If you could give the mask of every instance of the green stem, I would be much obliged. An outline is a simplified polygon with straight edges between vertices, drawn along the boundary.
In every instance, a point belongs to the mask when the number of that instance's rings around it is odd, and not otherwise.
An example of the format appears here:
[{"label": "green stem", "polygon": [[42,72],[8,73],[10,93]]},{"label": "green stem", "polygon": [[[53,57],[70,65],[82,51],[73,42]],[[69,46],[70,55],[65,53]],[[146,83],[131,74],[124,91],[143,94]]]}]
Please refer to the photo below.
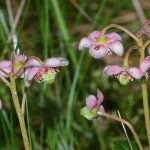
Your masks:
[{"label": "green stem", "polygon": [[149,144],[149,149],[150,147],[150,122],[149,111],[148,96],[147,87],[145,78],[144,80],[143,78],[141,82],[142,90],[143,104],[144,110],[145,122],[147,135]]},{"label": "green stem", "polygon": [[16,88],[15,78],[13,74],[11,74],[10,77],[10,89],[12,96],[13,101],[17,115],[18,117],[21,130],[21,132],[22,136],[25,149],[26,150],[30,150],[30,148],[28,138],[26,129],[25,125],[24,116],[23,116],[19,102],[19,101]]},{"label": "green stem", "polygon": [[[150,120],[149,111],[148,96],[146,81],[146,80],[144,77],[141,81],[142,92],[143,102],[144,115],[145,119],[145,123],[148,140],[149,146],[150,149]],[[141,54],[140,58],[140,62],[143,61],[143,60],[145,56],[145,47],[142,40],[138,43],[138,45],[140,49],[139,49]]]}]

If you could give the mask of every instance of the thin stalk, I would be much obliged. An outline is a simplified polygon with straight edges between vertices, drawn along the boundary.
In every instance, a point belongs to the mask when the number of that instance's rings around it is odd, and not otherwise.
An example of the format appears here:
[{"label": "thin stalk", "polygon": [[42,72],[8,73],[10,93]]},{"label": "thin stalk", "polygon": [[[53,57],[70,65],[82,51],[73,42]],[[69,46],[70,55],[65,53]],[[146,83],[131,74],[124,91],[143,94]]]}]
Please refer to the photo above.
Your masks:
[{"label": "thin stalk", "polygon": [[[150,149],[150,120],[149,111],[150,113],[149,109],[148,96],[146,81],[146,80],[144,77],[141,81],[142,92],[143,102],[144,115],[145,119],[145,123],[148,140],[149,146]],[[140,62],[143,61],[143,60],[145,56],[145,48],[142,40],[138,43],[140,48],[140,50],[139,48],[141,54],[140,58]]]},{"label": "thin stalk", "polygon": [[10,87],[10,83],[9,82],[4,76],[0,75],[0,79],[6,84],[6,86]]},{"label": "thin stalk", "polygon": [[22,136],[25,149],[26,150],[30,150],[30,148],[28,138],[26,129],[25,124],[24,117],[22,113],[18,97],[16,87],[15,78],[11,73],[10,78],[10,89],[13,101],[15,108],[18,118],[21,130],[21,132]]},{"label": "thin stalk", "polygon": [[145,121],[147,135],[148,139],[149,147],[150,149],[150,120],[149,111],[148,96],[147,87],[145,78],[144,80],[143,78],[141,82],[142,90],[143,104],[144,111]]},{"label": "thin stalk", "polygon": [[101,116],[114,120],[115,120],[124,124],[127,126],[128,126],[128,127],[131,131],[138,145],[140,150],[143,150],[143,148],[138,136],[132,125],[127,121],[123,119],[117,117],[109,114],[108,113],[104,113],[98,112],[98,115]]},{"label": "thin stalk", "polygon": [[125,32],[126,33],[136,41],[138,42],[139,40],[139,38],[135,36],[135,35],[125,28],[119,25],[115,24],[111,24],[109,25],[104,28],[103,27],[102,34],[105,34],[106,31],[111,28],[116,28],[121,30]]}]

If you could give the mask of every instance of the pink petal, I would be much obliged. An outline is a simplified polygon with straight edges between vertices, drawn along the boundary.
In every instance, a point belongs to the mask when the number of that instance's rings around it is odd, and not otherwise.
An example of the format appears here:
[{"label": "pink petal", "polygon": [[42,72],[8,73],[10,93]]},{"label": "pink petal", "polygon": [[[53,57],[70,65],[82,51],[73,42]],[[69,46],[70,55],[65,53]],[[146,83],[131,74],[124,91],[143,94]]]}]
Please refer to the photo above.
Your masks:
[{"label": "pink petal", "polygon": [[7,67],[5,68],[10,67],[11,67],[11,61],[4,60],[0,62],[0,67],[1,69]]},{"label": "pink petal", "polygon": [[79,50],[83,50],[85,48],[89,48],[92,42],[92,40],[88,38],[83,37],[80,41],[79,44],[78,48]]},{"label": "pink petal", "polygon": [[39,60],[33,59],[29,59],[27,62],[25,67],[32,67],[41,66],[39,62],[37,61]]},{"label": "pink petal", "polygon": [[91,110],[95,107],[97,106],[97,100],[95,96],[93,95],[89,95],[86,99],[86,106],[87,106],[89,110]]},{"label": "pink petal", "polygon": [[103,73],[107,75],[107,76],[111,76],[120,74],[123,70],[124,69],[119,66],[115,65],[110,65],[106,67],[105,66]]},{"label": "pink petal", "polygon": [[123,46],[121,42],[114,42],[110,44],[108,44],[110,49],[112,49],[110,50],[116,54],[116,55],[121,56],[123,55],[124,50]]},{"label": "pink petal", "polygon": [[17,60],[21,62],[24,62],[27,58],[27,56],[23,55],[16,55],[15,53],[15,60]]},{"label": "pink petal", "polygon": [[97,91],[97,98],[98,98],[97,102],[97,106],[98,106],[103,102],[104,98],[103,94],[102,93],[98,88]]},{"label": "pink petal", "polygon": [[105,109],[104,109],[103,105],[100,105],[99,110],[101,113],[105,113]]},{"label": "pink petal", "polygon": [[112,33],[107,34],[104,36],[108,39],[108,43],[109,42],[121,41],[122,39],[120,35],[114,32]]},{"label": "pink petal", "polygon": [[[11,66],[12,68],[11,61],[4,60],[0,62],[0,69],[9,74],[11,71]],[[1,75],[6,76],[8,75],[5,74],[1,71],[0,70]]]},{"label": "pink petal", "polygon": [[31,68],[27,68],[25,71],[24,76],[25,80],[29,81],[32,80],[37,73],[39,71],[40,67],[35,67]]},{"label": "pink petal", "polygon": [[140,64],[140,69],[143,70],[141,71],[145,73],[147,70],[148,72],[148,70],[150,67],[150,56],[147,56]]},{"label": "pink petal", "polygon": [[133,68],[129,68],[127,71],[130,75],[136,79],[142,79],[140,78],[145,75],[143,73],[139,68],[135,67],[131,67]]},{"label": "pink petal", "polygon": [[104,57],[107,53],[107,48],[101,45],[97,46],[92,45],[89,50],[90,55],[95,58],[99,58]]},{"label": "pink petal", "polygon": [[100,37],[101,34],[100,31],[94,31],[87,37],[93,40],[95,40]]},{"label": "pink petal", "polygon": [[44,65],[44,66],[51,67],[55,67],[66,66],[70,63],[69,62],[67,59],[60,57],[54,58],[56,57],[52,57],[52,58],[47,59]]}]

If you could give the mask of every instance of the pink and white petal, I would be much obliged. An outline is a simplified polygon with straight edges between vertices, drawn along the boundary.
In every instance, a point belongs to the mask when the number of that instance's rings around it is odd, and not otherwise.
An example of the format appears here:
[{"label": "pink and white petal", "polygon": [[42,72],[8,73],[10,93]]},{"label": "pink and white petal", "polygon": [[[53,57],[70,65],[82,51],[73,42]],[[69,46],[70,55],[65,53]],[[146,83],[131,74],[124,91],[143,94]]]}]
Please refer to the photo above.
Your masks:
[{"label": "pink and white petal", "polygon": [[29,59],[26,64],[25,67],[32,67],[41,66],[38,60],[34,59]]},{"label": "pink and white petal", "polygon": [[97,59],[105,56],[107,53],[108,52],[106,47],[99,45],[101,46],[96,46],[92,45],[89,49],[89,52],[91,56]]},{"label": "pink and white petal", "polygon": [[123,46],[121,42],[114,42],[110,44],[108,44],[108,46],[112,52],[119,56],[122,56],[124,51],[124,50]]},{"label": "pink and white petal", "polygon": [[57,57],[58,60],[59,58],[60,64],[59,66],[65,66],[69,65],[69,61],[65,58],[61,57]]},{"label": "pink and white petal", "polygon": [[121,41],[122,39],[120,35],[114,32],[110,33],[105,35],[105,36],[108,40],[108,42],[110,42]]},{"label": "pink and white petal", "polygon": [[83,50],[85,48],[89,48],[92,42],[92,40],[88,38],[83,37],[80,41],[79,44],[78,48],[79,50]]},{"label": "pink and white petal", "polygon": [[[7,77],[7,74],[3,73],[5,72],[9,74],[11,72],[11,68],[12,68],[11,61],[4,60],[0,62],[0,68],[2,71],[0,71],[1,75],[6,76]],[[3,72],[4,71],[4,72]]]},{"label": "pink and white petal", "polygon": [[147,56],[140,64],[140,68],[142,71],[142,72],[146,73],[145,72],[149,70],[150,66],[150,56]]},{"label": "pink and white petal", "polygon": [[115,65],[108,65],[110,66],[106,66],[103,71],[103,75],[104,74],[108,76],[118,75],[119,74],[123,71],[125,70],[119,66]]},{"label": "pink and white petal", "polygon": [[93,95],[88,95],[90,96],[86,97],[86,105],[89,110],[91,110],[97,106],[97,100],[95,96]]},{"label": "pink and white petal", "polygon": [[99,112],[104,113],[105,113],[105,109],[104,109],[103,105],[100,105],[99,110]]},{"label": "pink and white petal", "polygon": [[101,33],[100,31],[94,31],[87,37],[95,41],[96,39],[100,37]]},{"label": "pink and white petal", "polygon": [[27,58],[27,56],[23,55],[16,55],[15,53],[15,60],[22,62],[24,62]]},{"label": "pink and white petal", "polygon": [[37,73],[39,71],[40,67],[34,67],[32,68],[27,68],[25,71],[24,76],[25,80],[29,80],[28,81],[32,80]]},{"label": "pink and white petal", "polygon": [[0,62],[0,67],[1,69],[6,68],[12,67],[11,66],[11,61],[5,60],[1,61]]},{"label": "pink and white petal", "polygon": [[69,63],[70,62],[66,59],[62,57],[56,57],[58,58],[53,57],[48,59],[47,59],[44,65],[45,66],[50,67],[54,67],[67,66]]},{"label": "pink and white petal", "polygon": [[104,98],[103,94],[98,88],[97,91],[97,106],[98,106],[103,102]]},{"label": "pink and white petal", "polygon": [[136,67],[131,67],[133,68],[129,68],[127,71],[133,78],[137,79],[141,79],[144,75],[144,74],[140,69]]}]

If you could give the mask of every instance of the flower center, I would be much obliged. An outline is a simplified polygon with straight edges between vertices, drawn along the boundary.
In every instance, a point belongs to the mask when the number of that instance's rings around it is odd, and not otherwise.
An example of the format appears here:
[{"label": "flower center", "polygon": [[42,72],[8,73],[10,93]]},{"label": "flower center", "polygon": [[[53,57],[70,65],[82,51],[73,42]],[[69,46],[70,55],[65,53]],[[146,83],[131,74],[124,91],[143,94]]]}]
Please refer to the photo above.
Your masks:
[{"label": "flower center", "polygon": [[127,85],[130,81],[133,81],[133,77],[132,76],[127,73],[129,72],[123,71],[118,77],[119,82],[123,85]]},{"label": "flower center", "polygon": [[103,36],[100,37],[96,39],[96,43],[101,44],[105,44],[103,45],[107,44],[108,40]]},{"label": "flower center", "polygon": [[59,70],[58,68],[52,68],[45,67],[41,68],[35,76],[34,79],[38,82],[44,82],[48,84],[50,84],[54,82],[56,74],[60,71]]},{"label": "flower center", "polygon": [[14,66],[14,71],[18,71],[22,66],[23,64],[23,62],[21,62],[17,60],[16,59]]}]

